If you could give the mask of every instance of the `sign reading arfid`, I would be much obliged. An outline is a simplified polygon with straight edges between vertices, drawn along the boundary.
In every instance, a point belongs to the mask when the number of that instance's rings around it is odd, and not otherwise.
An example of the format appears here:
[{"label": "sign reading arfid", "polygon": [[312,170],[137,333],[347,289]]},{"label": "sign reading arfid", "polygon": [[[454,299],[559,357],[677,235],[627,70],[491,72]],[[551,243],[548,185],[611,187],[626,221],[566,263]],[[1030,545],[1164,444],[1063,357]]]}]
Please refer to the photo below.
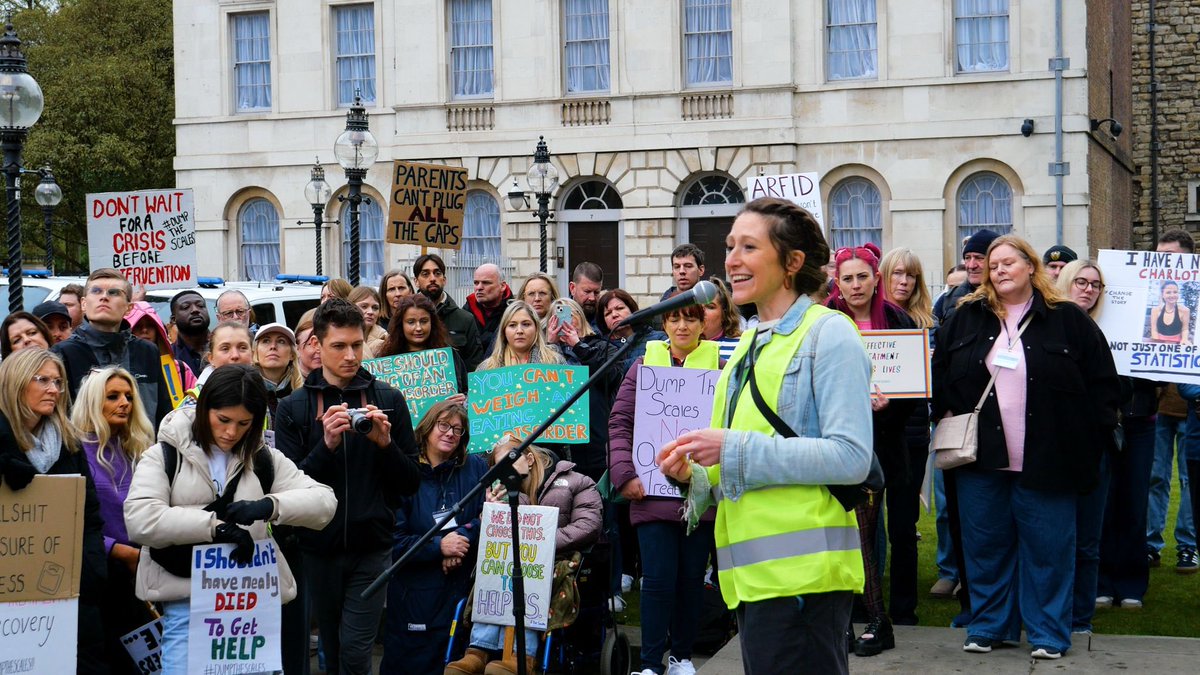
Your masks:
[{"label": "sign reading arfid", "polygon": [[153,190],[122,193],[87,194],[89,256],[91,269],[110,267],[117,269],[132,283],[148,289],[192,285],[196,277],[196,247],[193,196],[191,189]]},{"label": "sign reading arfid", "polygon": [[747,179],[748,200],[752,201],[762,197],[773,197],[790,201],[809,211],[820,226],[824,227],[823,208],[820,190],[820,176],[814,172],[807,173],[763,176],[753,176]]},{"label": "sign reading arfid", "polygon": [[466,168],[400,161],[394,161],[394,176],[386,239],[390,243],[404,243],[437,248],[459,250],[462,244],[462,233],[467,183],[467,172]]}]

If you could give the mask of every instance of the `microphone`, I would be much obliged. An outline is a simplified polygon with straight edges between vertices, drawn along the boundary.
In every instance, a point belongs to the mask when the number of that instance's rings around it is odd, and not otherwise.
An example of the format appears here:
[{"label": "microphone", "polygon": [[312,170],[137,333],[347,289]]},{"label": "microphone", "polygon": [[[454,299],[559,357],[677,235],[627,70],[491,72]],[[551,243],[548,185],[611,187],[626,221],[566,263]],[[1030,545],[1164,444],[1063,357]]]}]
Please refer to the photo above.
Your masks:
[{"label": "microphone", "polygon": [[683,292],[649,307],[638,311],[630,315],[620,322],[617,327],[644,324],[654,317],[685,307],[698,304],[708,304],[714,301],[718,292],[716,286],[708,280],[698,282],[691,290]]}]

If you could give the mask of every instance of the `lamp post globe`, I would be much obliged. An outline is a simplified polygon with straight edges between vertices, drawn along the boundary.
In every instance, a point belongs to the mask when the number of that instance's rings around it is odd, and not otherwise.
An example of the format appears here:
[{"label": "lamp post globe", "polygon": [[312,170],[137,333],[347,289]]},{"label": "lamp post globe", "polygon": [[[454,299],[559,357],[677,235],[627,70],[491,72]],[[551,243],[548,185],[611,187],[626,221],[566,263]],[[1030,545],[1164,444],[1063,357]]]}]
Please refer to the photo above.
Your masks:
[{"label": "lamp post globe", "polygon": [[23,310],[22,261],[22,245],[20,221],[20,181],[23,144],[29,128],[40,118],[44,104],[41,88],[28,72],[26,59],[20,49],[21,42],[9,20],[0,39],[0,151],[3,155],[6,188],[9,290],[9,312],[14,312]]},{"label": "lamp post globe", "polygon": [[45,252],[45,267],[49,273],[53,275],[54,265],[52,230],[54,210],[62,200],[62,191],[55,179],[50,167],[46,166],[41,171],[41,179],[35,191],[35,201],[41,206],[44,218]]},{"label": "lamp post globe", "polygon": [[526,179],[529,190],[536,195],[538,206],[536,213],[539,220],[540,250],[540,269],[543,273],[547,273],[548,242],[547,237],[547,221],[550,215],[548,207],[550,195],[557,186],[559,181],[558,171],[550,161],[550,154],[544,137],[540,136],[535,150],[534,161],[527,172]]},{"label": "lamp post globe", "polygon": [[349,228],[350,250],[347,271],[347,279],[353,287],[359,285],[360,241],[360,229],[359,206],[364,200],[361,194],[361,188],[368,169],[373,165],[378,155],[378,143],[369,130],[368,117],[360,96],[356,95],[354,103],[347,113],[345,129],[335,142],[334,152],[337,160],[344,170],[348,183],[348,196],[343,199],[350,202],[350,218]]},{"label": "lamp post globe", "polygon": [[314,214],[316,273],[319,276],[323,274],[322,232],[322,216],[325,206],[331,198],[332,192],[331,188],[325,180],[325,171],[318,159],[310,172],[310,180],[306,185],[304,189],[305,198],[310,204]]}]

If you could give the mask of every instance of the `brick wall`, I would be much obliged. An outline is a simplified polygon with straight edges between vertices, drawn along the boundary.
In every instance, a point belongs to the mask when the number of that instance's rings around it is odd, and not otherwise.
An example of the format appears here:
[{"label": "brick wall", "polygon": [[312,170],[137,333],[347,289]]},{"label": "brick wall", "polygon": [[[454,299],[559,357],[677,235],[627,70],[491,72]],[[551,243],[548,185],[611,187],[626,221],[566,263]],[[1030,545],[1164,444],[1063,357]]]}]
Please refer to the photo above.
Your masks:
[{"label": "brick wall", "polygon": [[1090,120],[1116,119],[1126,130],[1115,138],[1108,123],[1090,134],[1087,166],[1089,186],[1088,239],[1092,251],[1104,248],[1126,248],[1132,244],[1132,181],[1134,169],[1131,151],[1133,134],[1129,133],[1132,115],[1131,92],[1131,24],[1129,4],[1124,0],[1087,0],[1088,25],[1086,34],[1088,58],[1088,110]]}]

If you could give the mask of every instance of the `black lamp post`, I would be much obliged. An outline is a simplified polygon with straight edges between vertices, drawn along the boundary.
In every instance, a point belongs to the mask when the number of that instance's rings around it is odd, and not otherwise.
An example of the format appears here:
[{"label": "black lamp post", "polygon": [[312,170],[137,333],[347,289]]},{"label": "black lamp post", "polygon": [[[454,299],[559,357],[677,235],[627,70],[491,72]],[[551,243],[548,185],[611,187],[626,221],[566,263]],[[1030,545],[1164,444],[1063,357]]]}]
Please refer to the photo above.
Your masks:
[{"label": "black lamp post", "polygon": [[22,238],[20,216],[20,181],[23,144],[29,128],[36,123],[42,113],[44,102],[40,86],[28,72],[26,59],[20,50],[21,42],[9,20],[0,41],[0,148],[3,158],[6,183],[9,295],[9,312],[23,311],[22,264]]},{"label": "black lamp post", "polygon": [[[310,173],[310,180],[304,188],[304,193],[313,210],[314,217],[312,222],[315,228],[315,241],[316,275],[323,276],[322,233],[321,228],[323,223],[322,216],[326,204],[331,196],[331,187],[324,181],[325,172],[318,159]],[[305,221],[298,221],[299,225]]]},{"label": "black lamp post", "polygon": [[[550,155],[544,136],[540,136],[535,150],[534,161],[527,173],[527,184],[530,192],[535,194],[537,201],[537,210],[533,213],[539,218],[540,250],[540,271],[547,273],[548,242],[547,237],[547,221],[551,214],[548,207],[550,197],[559,182],[558,171],[550,161]],[[509,204],[514,210],[529,206],[524,192],[519,190],[514,179],[514,190],[508,193]]]},{"label": "black lamp post", "polygon": [[45,267],[50,274],[54,275],[54,263],[52,229],[54,211],[62,199],[62,192],[53,175],[50,167],[46,166],[40,171],[41,179],[35,191],[35,200],[41,207],[44,215],[45,237]]},{"label": "black lamp post", "polygon": [[362,184],[368,170],[374,162],[378,154],[378,143],[369,130],[368,116],[360,98],[357,94],[354,103],[347,113],[345,130],[335,142],[335,155],[339,163],[343,168],[348,181],[348,196],[339,196],[339,201],[348,201],[350,205],[350,249],[347,275],[349,283],[353,286],[358,286],[360,279],[359,269],[360,257],[360,226],[359,207],[362,202],[370,203],[369,197],[363,197],[361,193]]}]

